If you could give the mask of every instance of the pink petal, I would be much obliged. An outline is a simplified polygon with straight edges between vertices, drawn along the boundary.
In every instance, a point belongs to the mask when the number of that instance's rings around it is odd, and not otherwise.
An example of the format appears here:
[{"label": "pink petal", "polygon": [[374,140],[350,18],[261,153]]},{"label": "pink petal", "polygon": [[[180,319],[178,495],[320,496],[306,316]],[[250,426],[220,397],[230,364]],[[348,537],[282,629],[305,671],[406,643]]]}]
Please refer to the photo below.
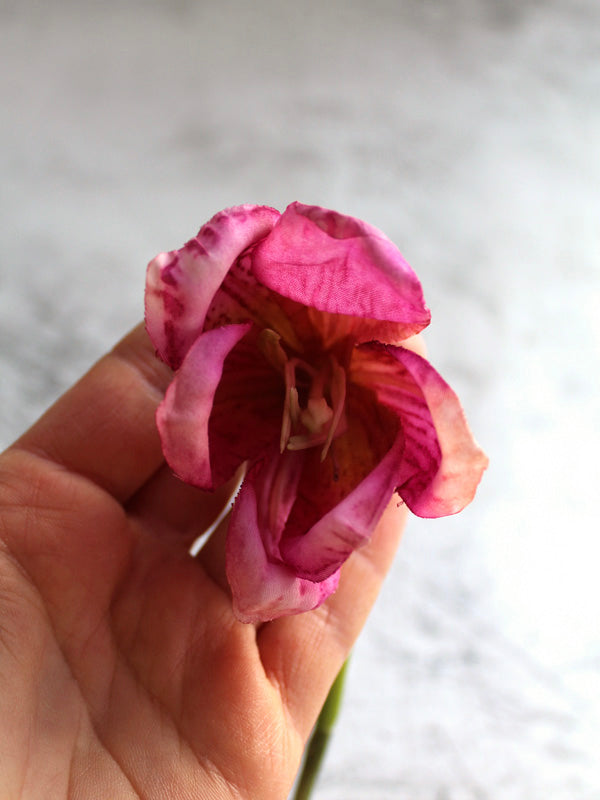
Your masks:
[{"label": "pink petal", "polygon": [[212,330],[201,335],[189,351],[157,411],[157,421],[166,460],[177,475],[187,483],[209,489],[226,481],[245,460],[258,456],[268,445],[279,440],[284,387],[282,379],[271,367],[256,347],[256,332],[250,324],[239,324]]},{"label": "pink petal", "polygon": [[213,488],[213,478],[210,460],[209,437],[209,423],[215,393],[222,376],[224,361],[231,351],[250,329],[250,324],[228,326],[210,331],[200,336],[188,353],[184,363],[169,386],[164,398],[157,411],[157,423],[166,460],[179,478],[188,483],[206,489]]},{"label": "pink petal", "polygon": [[206,316],[204,326],[206,330],[228,323],[253,322],[261,329],[267,328],[276,331],[292,349],[302,350],[302,343],[298,336],[301,332],[297,327],[298,317],[306,319],[308,311],[305,307],[285,298],[258,282],[252,271],[251,248],[234,262],[212,300]]},{"label": "pink petal", "polygon": [[175,370],[179,367],[194,340],[202,331],[206,315],[212,300],[232,264],[245,249],[268,234],[280,215],[275,209],[263,206],[243,205],[220,212],[201,228],[197,236],[179,250],[160,254],[148,266],[146,283],[145,314],[147,329],[160,357]]},{"label": "pink petal", "polygon": [[275,369],[258,346],[259,331],[254,325],[247,335],[236,344],[225,360],[221,379],[215,393],[209,423],[208,439],[213,480],[217,485],[229,479],[243,462],[261,457],[266,450],[278,444],[280,440],[285,391],[285,382],[282,374]]},{"label": "pink petal", "polygon": [[[279,545],[282,558],[302,577],[313,580],[322,580],[336,571],[352,552],[369,540],[397,485],[398,468],[402,461],[404,442],[402,433],[391,414],[384,407],[378,407],[373,398],[361,397],[360,401],[355,397],[349,408],[349,431],[333,443],[337,467],[336,480],[325,487],[332,495],[329,507],[324,511],[319,484],[310,478],[318,473],[315,465],[305,470],[306,482],[299,486],[297,502],[291,510],[288,522]],[[319,514],[310,511],[313,505]]]},{"label": "pink petal", "polygon": [[[286,565],[276,562],[268,555],[261,533],[261,528],[258,521],[260,513],[256,482],[261,470],[268,468],[257,464],[246,478],[235,503],[228,532],[226,550],[226,570],[233,597],[233,607],[237,618],[246,623],[261,623],[281,616],[300,613],[315,608],[337,589],[339,572],[334,573],[323,582],[313,582],[299,577]],[[260,493],[260,481],[258,487]]]},{"label": "pink petal", "polygon": [[389,239],[377,229],[359,220],[317,207],[293,203],[286,209],[269,235],[258,244],[252,254],[253,271],[259,281],[280,294],[321,311],[361,318],[363,322],[363,331],[355,324],[355,340],[379,338],[385,341],[400,340],[423,329],[430,322],[430,314],[424,302],[421,286],[416,275]]},{"label": "pink petal", "polygon": [[405,440],[405,446],[398,478],[398,491],[413,513],[423,517],[437,517],[457,513],[472,500],[488,460],[473,438],[458,398],[449,386],[424,358],[406,348],[370,343],[359,346],[355,352],[352,364],[352,379],[372,387],[376,392],[379,402],[395,411],[401,422]]}]

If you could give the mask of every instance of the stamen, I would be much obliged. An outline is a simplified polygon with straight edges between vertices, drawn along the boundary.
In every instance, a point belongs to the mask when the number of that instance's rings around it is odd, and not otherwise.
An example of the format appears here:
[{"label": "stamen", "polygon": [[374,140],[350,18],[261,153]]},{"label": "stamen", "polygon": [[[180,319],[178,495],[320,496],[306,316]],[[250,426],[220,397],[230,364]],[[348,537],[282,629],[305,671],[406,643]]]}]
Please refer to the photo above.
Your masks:
[{"label": "stamen", "polygon": [[267,360],[277,371],[284,372],[288,359],[284,349],[281,345],[281,336],[276,332],[270,329],[263,329],[258,336],[258,347]]},{"label": "stamen", "polygon": [[286,392],[286,400],[284,406],[282,425],[280,439],[280,453],[283,453],[289,443],[291,436],[292,427],[297,424],[299,412],[298,392],[296,386],[291,386]]},{"label": "stamen", "polygon": [[333,409],[333,413],[326,441],[321,454],[321,463],[325,460],[344,410],[346,394],[346,372],[332,357],[332,376],[330,390]]},{"label": "stamen", "polygon": [[283,453],[290,439],[292,427],[296,425],[299,419],[300,411],[298,392],[296,385],[296,367],[300,366],[308,372],[314,374],[314,370],[298,358],[288,359],[286,354],[286,360],[284,366],[285,390],[285,395],[280,442],[280,452]]}]

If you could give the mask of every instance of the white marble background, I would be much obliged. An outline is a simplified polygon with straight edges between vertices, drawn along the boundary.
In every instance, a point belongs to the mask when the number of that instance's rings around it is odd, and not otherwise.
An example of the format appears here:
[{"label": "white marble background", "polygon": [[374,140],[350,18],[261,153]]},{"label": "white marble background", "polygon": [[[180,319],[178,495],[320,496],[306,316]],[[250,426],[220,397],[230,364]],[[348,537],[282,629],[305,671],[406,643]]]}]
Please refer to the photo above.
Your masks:
[{"label": "white marble background", "polygon": [[0,0],[0,441],[6,445],[141,315],[145,263],[158,251],[179,246],[217,209],[244,201],[283,206],[297,198],[361,216],[389,234],[421,276],[434,318],[428,337],[431,360],[461,394],[473,427],[492,460],[474,506],[453,520],[412,521],[376,611],[355,652],[344,712],[316,797],[325,800],[591,800],[600,798],[600,621],[598,495],[600,324],[600,4],[595,0],[330,0],[289,3],[264,0],[129,2]]}]

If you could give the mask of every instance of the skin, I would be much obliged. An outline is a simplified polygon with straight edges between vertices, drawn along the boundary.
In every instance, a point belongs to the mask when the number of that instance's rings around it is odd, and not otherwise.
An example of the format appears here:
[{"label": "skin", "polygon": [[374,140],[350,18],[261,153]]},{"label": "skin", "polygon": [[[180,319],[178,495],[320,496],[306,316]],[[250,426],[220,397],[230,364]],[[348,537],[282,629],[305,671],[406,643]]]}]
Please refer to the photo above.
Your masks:
[{"label": "skin", "polygon": [[191,542],[216,516],[228,498],[229,487],[210,495],[178,482],[164,464],[153,415],[173,374],[155,356],[146,334],[140,326],[103,358],[0,458],[0,796],[5,800],[129,798],[253,798],[285,800],[294,780],[305,743],[329,689],[365,621],[392,560],[407,514],[395,499],[387,509],[369,545],[354,554],[344,566],[339,590],[317,610],[258,626],[244,625],[234,618],[224,573],[224,526],[194,560],[186,553]]}]

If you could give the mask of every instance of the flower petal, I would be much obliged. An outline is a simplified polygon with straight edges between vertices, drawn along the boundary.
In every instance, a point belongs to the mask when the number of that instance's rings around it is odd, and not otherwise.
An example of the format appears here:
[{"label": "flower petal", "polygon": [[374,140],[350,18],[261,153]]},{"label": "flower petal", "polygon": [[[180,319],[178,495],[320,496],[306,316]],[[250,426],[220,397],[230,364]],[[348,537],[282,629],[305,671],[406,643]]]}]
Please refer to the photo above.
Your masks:
[{"label": "flower petal", "polygon": [[279,217],[279,211],[265,206],[242,205],[220,212],[201,228],[198,234],[179,250],[160,254],[148,265],[146,284],[145,307],[146,327],[160,357],[174,369],[178,368],[195,339],[202,331],[206,315],[213,297],[234,261],[248,247],[268,234]]},{"label": "flower petal", "polygon": [[339,578],[339,571],[328,577],[324,582],[314,582],[298,577],[290,568],[281,563],[274,562],[267,554],[259,523],[259,504],[257,493],[261,487],[256,482],[261,470],[268,469],[264,463],[255,466],[246,477],[235,503],[227,536],[226,553],[226,570],[233,597],[233,608],[237,618],[246,623],[261,623],[281,616],[300,613],[315,608],[337,589]]},{"label": "flower petal", "polygon": [[370,392],[360,392],[355,385],[348,399],[349,427],[345,434],[334,441],[332,456],[337,468],[332,480],[326,476],[327,460],[320,470],[317,463],[307,464],[297,494],[297,500],[290,513],[287,525],[279,545],[282,558],[302,577],[313,580],[322,580],[336,571],[355,549],[365,544],[370,538],[397,485],[398,466],[401,462],[404,445],[403,435],[392,413],[377,403]]},{"label": "flower petal", "polygon": [[302,349],[302,342],[298,339],[297,320],[307,317],[307,310],[301,305],[279,295],[257,281],[252,271],[251,248],[239,258],[235,260],[213,298],[205,319],[204,329],[206,330],[226,324],[253,321],[258,327],[276,331],[289,346],[296,350]]},{"label": "flower petal", "polygon": [[400,420],[405,440],[402,467],[398,475],[398,491],[413,513],[423,517],[437,517],[457,513],[472,500],[488,460],[473,438],[458,398],[449,386],[424,358],[405,348],[369,342],[356,348],[352,364],[352,379],[372,387],[377,394],[379,402],[396,412]]},{"label": "flower petal", "polygon": [[250,330],[231,351],[225,360],[221,379],[215,393],[209,424],[208,437],[211,467],[214,482],[218,485],[228,480],[245,461],[262,457],[267,450],[279,444],[285,393],[285,384],[282,374],[275,369],[258,342],[261,332],[253,325]]},{"label": "flower petal", "polygon": [[205,489],[213,488],[229,479],[240,465],[249,458],[257,457],[266,446],[278,440],[281,421],[281,408],[283,401],[283,382],[256,347],[256,332],[249,323],[215,329],[202,334],[191,348],[169,388],[157,412],[157,421],[166,460],[177,475],[186,482]]},{"label": "flower petal", "polygon": [[320,311],[360,318],[362,322],[354,321],[355,340],[362,341],[378,338],[385,341],[400,340],[421,330],[429,324],[431,314],[425,305],[419,280],[393,243],[379,230],[361,221],[319,207],[293,203],[283,213],[269,235],[259,242],[252,254],[253,272],[259,281],[280,294]]}]

